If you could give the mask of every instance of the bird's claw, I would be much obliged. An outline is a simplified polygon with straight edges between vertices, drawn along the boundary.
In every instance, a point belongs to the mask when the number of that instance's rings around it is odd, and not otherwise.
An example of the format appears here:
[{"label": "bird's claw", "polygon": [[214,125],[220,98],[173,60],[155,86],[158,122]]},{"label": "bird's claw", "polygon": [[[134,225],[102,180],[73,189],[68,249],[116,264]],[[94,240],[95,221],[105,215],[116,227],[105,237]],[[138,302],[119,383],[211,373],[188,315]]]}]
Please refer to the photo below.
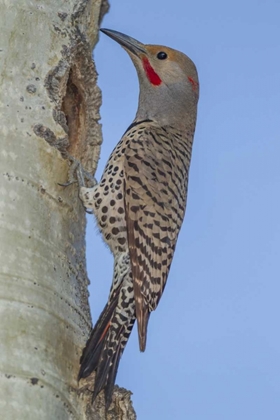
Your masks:
[{"label": "bird's claw", "polygon": [[[86,185],[90,188],[94,187],[97,183],[96,179],[88,172],[82,167],[82,165],[79,160],[76,159],[70,155],[68,155],[68,159],[72,162],[70,167],[69,169],[68,178],[68,182],[64,183],[59,183],[57,184],[63,187],[67,187],[75,183],[78,183],[79,187],[85,187]],[[85,181],[86,179],[87,183]]]},{"label": "bird's claw", "polygon": [[70,181],[66,183],[58,183],[56,184],[62,187],[67,187],[79,181],[75,180],[72,180],[74,181]]}]

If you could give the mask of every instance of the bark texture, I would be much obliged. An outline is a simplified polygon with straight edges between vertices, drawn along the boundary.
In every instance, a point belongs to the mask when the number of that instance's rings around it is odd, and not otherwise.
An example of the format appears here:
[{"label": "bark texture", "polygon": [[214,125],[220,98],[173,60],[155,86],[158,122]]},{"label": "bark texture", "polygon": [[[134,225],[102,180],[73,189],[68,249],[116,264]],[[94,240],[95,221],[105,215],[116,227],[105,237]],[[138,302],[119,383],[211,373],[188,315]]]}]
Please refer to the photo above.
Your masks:
[{"label": "bark texture", "polygon": [[[90,382],[79,385],[76,380],[79,367],[79,359],[91,326],[87,287],[88,283],[85,259],[85,213],[79,200],[76,184],[64,189],[57,184],[67,180],[68,164],[66,152],[81,160],[86,168],[94,174],[98,161],[101,142],[101,129],[99,123],[100,92],[96,84],[97,77],[91,54],[98,37],[99,22],[108,8],[106,0],[41,0],[18,1],[2,0],[0,4],[0,25],[1,29],[0,52],[0,245],[0,412],[3,419],[105,419],[102,394],[92,408],[91,401]],[[116,387],[113,401],[106,419],[136,419],[128,391]]]}]

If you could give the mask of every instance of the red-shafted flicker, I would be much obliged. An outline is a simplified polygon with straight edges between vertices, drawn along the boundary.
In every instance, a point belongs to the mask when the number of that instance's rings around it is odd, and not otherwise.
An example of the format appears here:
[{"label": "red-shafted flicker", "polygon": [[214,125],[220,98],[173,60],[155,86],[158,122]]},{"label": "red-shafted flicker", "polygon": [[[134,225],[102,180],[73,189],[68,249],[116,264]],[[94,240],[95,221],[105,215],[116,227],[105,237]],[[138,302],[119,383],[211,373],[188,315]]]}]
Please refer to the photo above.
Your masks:
[{"label": "red-shafted flicker", "polygon": [[126,35],[112,30],[102,29],[100,30],[120,44],[128,53],[138,73],[140,89],[138,109],[135,118],[113,151],[106,166],[100,182],[92,188],[80,187],[80,197],[85,207],[92,210],[104,239],[114,255],[114,275],[108,301],[92,332],[81,357],[79,379],[84,378],[96,371],[93,401],[103,388],[105,392],[106,407],[110,404],[119,362],[135,321],[137,320],[140,351],[145,351],[148,321],[151,312],[156,309],[165,287],[178,236],[183,220],[186,207],[188,178],[196,120],[199,91],[198,77],[195,65],[185,54],[167,47],[156,45],[145,45]]}]

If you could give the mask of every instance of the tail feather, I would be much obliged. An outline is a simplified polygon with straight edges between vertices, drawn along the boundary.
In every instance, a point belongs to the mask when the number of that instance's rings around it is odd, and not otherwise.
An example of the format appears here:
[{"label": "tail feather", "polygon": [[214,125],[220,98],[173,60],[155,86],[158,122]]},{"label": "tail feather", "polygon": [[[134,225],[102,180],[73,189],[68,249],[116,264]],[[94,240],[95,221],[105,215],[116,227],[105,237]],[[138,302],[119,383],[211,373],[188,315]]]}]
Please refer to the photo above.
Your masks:
[{"label": "tail feather", "polygon": [[108,352],[103,355],[107,357],[106,358],[102,360],[98,366],[95,378],[94,390],[92,398],[93,402],[97,396],[102,389],[106,387],[107,382],[108,374],[110,367],[110,359],[108,356]]},{"label": "tail feather", "polygon": [[98,364],[102,350],[104,346],[104,339],[108,330],[110,326],[110,321],[116,308],[118,300],[118,292],[113,297],[108,303],[103,310],[87,342],[82,354],[80,361],[80,370],[78,376],[78,381],[83,378],[88,377],[93,371],[97,369]]},{"label": "tail feather", "polygon": [[104,350],[103,356],[105,357],[98,366],[95,378],[95,383],[93,395],[92,400],[94,401],[96,397],[103,388],[105,392],[105,398],[106,408],[109,408],[112,396],[119,363],[122,354],[121,349],[121,343],[119,342],[111,357],[109,351]]},{"label": "tail feather", "polygon": [[121,351],[121,342],[119,342],[119,344],[116,350],[116,352],[112,366],[108,377],[107,384],[105,388],[105,399],[106,409],[108,409],[111,401],[112,395],[117,373],[120,360],[123,351]]},{"label": "tail feather", "polygon": [[119,311],[118,305],[119,293],[116,292],[105,307],[98,320],[94,328],[83,352],[81,359],[80,371],[78,376],[78,380],[88,377],[94,371],[96,371],[94,388],[92,402],[104,388],[106,407],[108,409],[111,402],[115,381],[119,364],[119,362],[135,321],[135,313],[130,311],[124,318],[121,310]]}]

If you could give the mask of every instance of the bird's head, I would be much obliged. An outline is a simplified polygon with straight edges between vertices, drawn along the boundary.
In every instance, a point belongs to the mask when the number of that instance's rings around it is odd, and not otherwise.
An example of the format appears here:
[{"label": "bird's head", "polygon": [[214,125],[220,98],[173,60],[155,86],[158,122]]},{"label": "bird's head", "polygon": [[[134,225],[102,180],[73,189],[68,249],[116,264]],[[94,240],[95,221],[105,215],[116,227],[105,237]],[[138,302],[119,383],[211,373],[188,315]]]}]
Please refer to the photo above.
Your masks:
[{"label": "bird's head", "polygon": [[175,123],[190,111],[196,110],[199,94],[199,85],[197,71],[195,66],[191,59],[183,53],[168,47],[157,45],[146,45],[126,35],[116,31],[105,29],[100,30],[120,44],[128,53],[136,68],[138,75],[140,87],[140,93],[137,117],[142,118],[155,118],[162,123]]}]

